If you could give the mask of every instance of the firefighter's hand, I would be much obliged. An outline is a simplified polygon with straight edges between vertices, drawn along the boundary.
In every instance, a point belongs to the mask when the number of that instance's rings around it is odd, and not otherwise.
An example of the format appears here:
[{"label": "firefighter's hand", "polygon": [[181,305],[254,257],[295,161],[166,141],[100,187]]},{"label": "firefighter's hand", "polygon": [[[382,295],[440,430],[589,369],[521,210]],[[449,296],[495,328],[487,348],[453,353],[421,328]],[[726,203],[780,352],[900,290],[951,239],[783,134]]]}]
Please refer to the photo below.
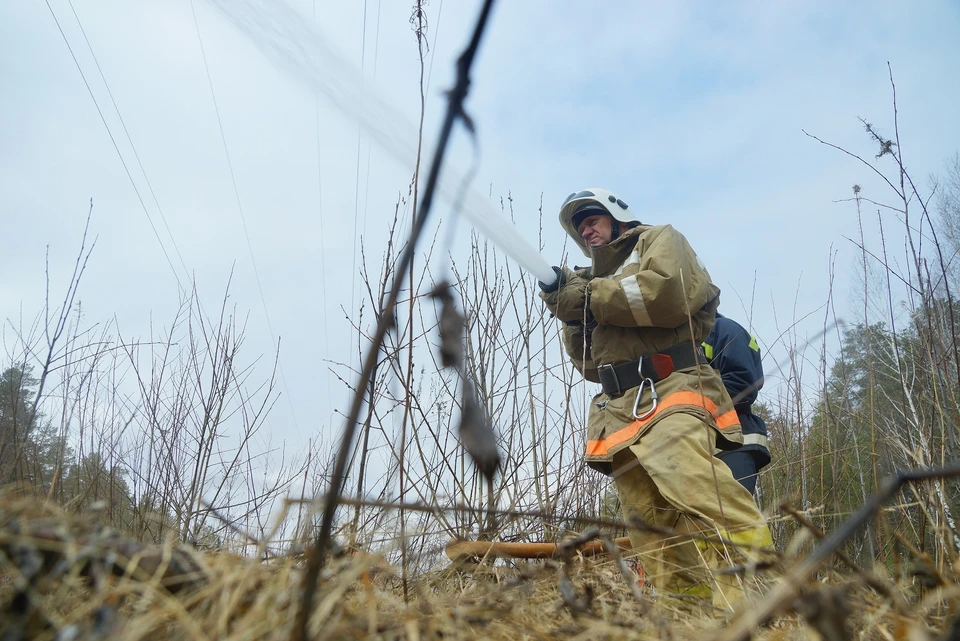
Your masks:
[{"label": "firefighter's hand", "polygon": [[566,275],[563,269],[557,266],[553,266],[552,269],[556,275],[556,280],[551,283],[545,283],[542,281],[538,281],[540,289],[545,293],[549,294],[555,292],[566,283]]},{"label": "firefighter's hand", "polygon": [[564,269],[565,282],[560,288],[557,294],[555,315],[560,321],[568,322],[583,321],[586,313],[589,317],[589,311],[587,307],[587,280],[568,269]]}]

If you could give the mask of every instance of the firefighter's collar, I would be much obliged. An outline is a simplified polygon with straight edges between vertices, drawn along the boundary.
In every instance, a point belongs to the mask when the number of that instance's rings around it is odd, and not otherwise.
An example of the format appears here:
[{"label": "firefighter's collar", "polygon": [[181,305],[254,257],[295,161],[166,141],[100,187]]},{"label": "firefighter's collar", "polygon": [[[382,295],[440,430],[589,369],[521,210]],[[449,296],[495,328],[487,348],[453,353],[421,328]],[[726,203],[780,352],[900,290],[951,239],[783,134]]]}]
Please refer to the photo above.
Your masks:
[{"label": "firefighter's collar", "polygon": [[592,276],[602,277],[611,275],[625,261],[636,246],[639,236],[651,227],[646,225],[641,225],[628,230],[606,245],[591,248],[592,266]]}]

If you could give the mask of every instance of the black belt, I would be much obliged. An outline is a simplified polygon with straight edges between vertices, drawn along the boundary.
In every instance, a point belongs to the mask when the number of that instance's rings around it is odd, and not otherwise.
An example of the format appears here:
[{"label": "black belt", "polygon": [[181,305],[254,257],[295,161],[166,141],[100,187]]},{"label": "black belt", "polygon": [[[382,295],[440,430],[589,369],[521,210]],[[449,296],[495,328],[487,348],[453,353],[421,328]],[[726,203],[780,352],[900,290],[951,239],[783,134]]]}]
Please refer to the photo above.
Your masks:
[{"label": "black belt", "polygon": [[597,370],[603,390],[607,394],[613,396],[621,394],[626,390],[640,385],[642,381],[649,378],[654,382],[662,381],[675,371],[709,363],[699,346],[695,348],[688,342],[630,362],[614,365],[600,365]]}]

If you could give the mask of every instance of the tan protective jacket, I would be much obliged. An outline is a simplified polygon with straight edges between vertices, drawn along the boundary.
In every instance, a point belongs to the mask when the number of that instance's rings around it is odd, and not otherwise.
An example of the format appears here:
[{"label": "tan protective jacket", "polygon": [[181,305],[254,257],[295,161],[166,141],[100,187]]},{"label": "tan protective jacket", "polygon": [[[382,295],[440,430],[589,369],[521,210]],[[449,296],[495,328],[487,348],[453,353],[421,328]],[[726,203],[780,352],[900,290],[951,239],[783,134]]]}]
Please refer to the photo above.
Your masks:
[{"label": "tan protective jacket", "polygon": [[[582,324],[564,324],[562,335],[565,350],[588,381],[599,382],[597,366],[629,362],[683,343],[699,346],[713,326],[720,293],[684,236],[669,225],[640,226],[628,230],[606,246],[592,248],[593,267],[576,272],[588,281],[586,303],[589,310],[587,332]],[[635,419],[633,410],[639,388],[634,387],[615,397],[602,392],[593,397],[589,410],[586,458],[593,467],[607,472],[614,455],[635,442],[649,428],[677,411],[695,415],[718,431],[717,447],[733,450],[742,443],[742,434],[735,410],[718,373],[706,364],[677,371],[655,385],[659,399],[656,410],[641,420]],[[648,386],[644,391],[636,414],[643,416],[654,404]],[[555,313],[559,292],[540,293],[549,310]]]}]

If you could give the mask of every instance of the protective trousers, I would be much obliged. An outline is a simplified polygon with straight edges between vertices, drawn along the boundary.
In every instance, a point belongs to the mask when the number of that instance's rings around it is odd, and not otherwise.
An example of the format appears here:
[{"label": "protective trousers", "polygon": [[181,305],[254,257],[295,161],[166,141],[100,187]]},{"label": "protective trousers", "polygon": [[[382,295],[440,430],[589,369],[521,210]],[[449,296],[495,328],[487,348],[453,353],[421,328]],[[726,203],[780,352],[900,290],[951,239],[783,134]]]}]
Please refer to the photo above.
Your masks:
[{"label": "protective trousers", "polygon": [[638,441],[614,457],[613,472],[624,514],[628,522],[635,518],[656,528],[673,530],[674,535],[633,528],[629,533],[634,550],[638,553],[647,576],[659,594],[695,597],[709,601],[721,609],[730,610],[743,598],[742,577],[735,575],[716,575],[710,571],[719,567],[767,559],[773,552],[770,532],[750,493],[735,480],[728,467],[713,457],[717,433],[696,415],[679,412],[663,418],[640,437]]}]

